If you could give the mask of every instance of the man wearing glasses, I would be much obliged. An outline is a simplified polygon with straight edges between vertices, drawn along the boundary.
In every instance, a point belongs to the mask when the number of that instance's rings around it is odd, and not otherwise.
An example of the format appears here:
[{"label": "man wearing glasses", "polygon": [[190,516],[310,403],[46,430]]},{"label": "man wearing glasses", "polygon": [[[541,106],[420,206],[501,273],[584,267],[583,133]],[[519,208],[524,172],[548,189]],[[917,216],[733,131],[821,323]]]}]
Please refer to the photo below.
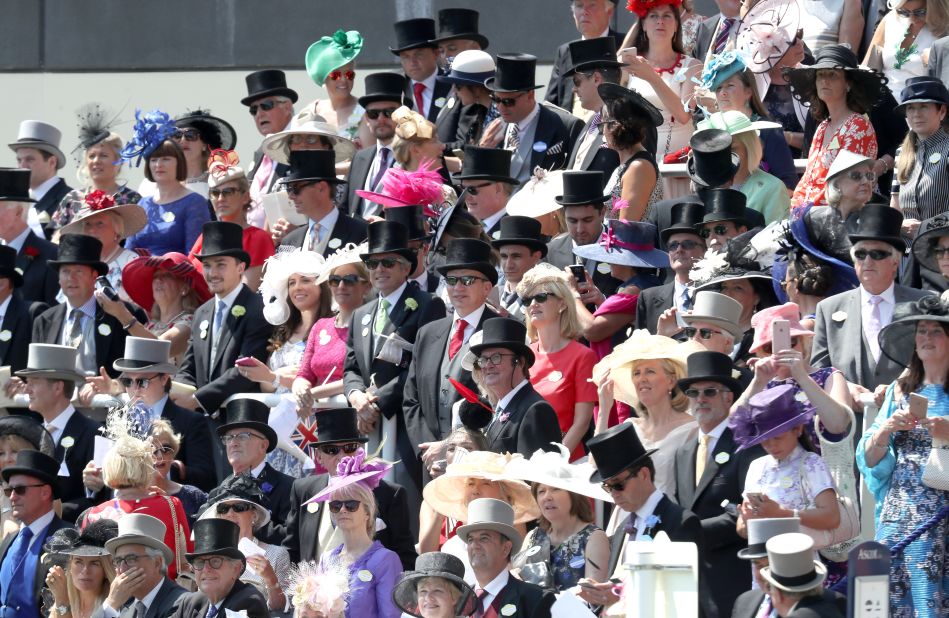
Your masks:
[{"label": "man wearing glasses", "polygon": [[[245,77],[248,94],[240,101],[248,108],[262,137],[288,129],[293,115],[293,105],[298,99],[298,94],[287,86],[285,72],[278,70],[262,70],[250,74]],[[248,220],[254,223],[257,219],[255,211],[260,208],[259,203],[262,196],[270,192],[275,181],[286,173],[287,167],[277,163],[258,147],[254,155],[254,165],[249,174],[251,181],[250,193],[254,208],[248,215]]]},{"label": "man wearing glasses", "polygon": [[720,253],[725,251],[727,241],[748,230],[748,223],[745,218],[746,198],[742,192],[733,189],[722,188],[699,191],[699,196],[705,208],[705,213],[700,224],[696,225],[696,231],[705,241],[708,249]]},{"label": "man wearing glasses", "polygon": [[461,172],[453,176],[453,180],[461,185],[464,191],[464,199],[469,213],[481,222],[487,235],[492,238],[497,238],[500,233],[500,220],[507,216],[506,205],[519,181],[511,176],[512,152],[503,149],[469,146],[464,149],[464,162]]},{"label": "man wearing glasses", "polygon": [[44,544],[49,536],[58,530],[72,527],[56,515],[53,506],[53,501],[60,497],[58,471],[61,465],[51,457],[34,450],[22,450],[17,454],[16,463],[3,469],[2,476],[5,485],[4,492],[11,504],[11,516],[23,526],[18,533],[7,536],[0,547],[0,616],[12,618],[22,616],[40,616],[39,601],[48,570],[40,559]]},{"label": "man wearing glasses", "polygon": [[[368,438],[358,432],[356,414],[353,408],[325,409],[319,412],[319,423],[316,429],[318,443],[316,458],[327,473],[294,480],[290,496],[290,509],[286,524],[286,534],[282,543],[289,553],[291,562],[319,561],[323,552],[335,548],[342,540],[331,522],[326,502],[304,503],[326,487],[331,477],[337,475],[337,466],[343,457],[352,456],[368,442]],[[404,569],[411,570],[417,556],[414,546],[415,540],[410,531],[406,491],[402,486],[382,480],[373,492],[376,501],[378,518],[384,523],[384,527],[377,525],[374,539],[399,555]]]}]

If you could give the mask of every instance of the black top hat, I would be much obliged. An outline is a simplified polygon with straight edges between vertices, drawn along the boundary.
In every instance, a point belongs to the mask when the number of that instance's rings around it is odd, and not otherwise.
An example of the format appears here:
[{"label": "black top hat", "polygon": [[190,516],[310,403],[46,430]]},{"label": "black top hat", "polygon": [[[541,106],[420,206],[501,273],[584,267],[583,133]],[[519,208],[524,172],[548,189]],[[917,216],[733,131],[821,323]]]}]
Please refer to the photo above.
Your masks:
[{"label": "black top hat", "polygon": [[447,275],[448,271],[466,269],[477,270],[486,276],[494,286],[498,283],[498,272],[491,263],[492,247],[487,243],[479,239],[458,238],[450,240],[446,248],[445,262],[435,269],[443,276]]},{"label": "black top hat", "polygon": [[569,77],[578,71],[585,72],[600,68],[617,68],[625,65],[616,60],[617,51],[615,39],[611,36],[577,40],[568,43],[570,64],[562,76]]},{"label": "black top hat", "polygon": [[511,176],[511,162],[513,153],[508,150],[496,148],[486,148],[467,145],[464,149],[464,160],[461,172],[453,176],[454,181],[471,180],[489,180],[519,185],[519,181]]},{"label": "black top hat", "polygon": [[508,54],[497,54],[495,75],[485,80],[484,85],[490,90],[497,92],[518,92],[538,89],[543,85],[534,84],[537,58],[533,55],[520,53],[510,53]]},{"label": "black top hat", "polygon": [[660,231],[660,238],[663,244],[667,243],[669,237],[674,234],[683,233],[698,235],[696,228],[702,221],[705,211],[705,207],[697,196],[685,196],[671,207],[669,226]]},{"label": "black top hat", "polygon": [[245,78],[248,94],[245,98],[241,99],[242,104],[249,106],[255,101],[270,96],[281,96],[289,98],[294,104],[298,99],[298,94],[287,86],[285,73],[281,70],[269,69],[250,73]]},{"label": "black top hat", "polygon": [[227,422],[218,427],[217,432],[220,437],[232,429],[245,428],[256,430],[264,434],[268,441],[268,453],[274,450],[278,441],[277,433],[268,424],[270,408],[266,404],[253,399],[242,398],[230,401],[226,407],[226,416]]},{"label": "black top hat", "polygon": [[526,343],[526,325],[512,318],[497,317],[488,319],[483,322],[480,342],[470,346],[469,351],[475,357],[479,356],[483,350],[490,348],[505,348],[527,358],[527,367],[533,366],[535,358],[534,353]]},{"label": "black top hat", "polygon": [[200,134],[202,140],[212,149],[218,149],[233,150],[237,142],[236,132],[232,126],[222,119],[212,115],[208,111],[199,109],[190,111],[175,118],[175,127],[188,127],[196,129]]},{"label": "black top hat", "polygon": [[358,430],[356,413],[354,408],[333,408],[319,411],[315,417],[317,422],[316,434],[320,445],[338,443],[360,442],[364,443],[368,442],[368,437],[361,435]]},{"label": "black top hat", "polygon": [[949,91],[946,86],[941,80],[928,76],[907,78],[905,85],[900,94],[900,104],[894,108],[899,112],[905,115],[905,107],[911,103],[931,103],[945,105],[949,105]]},{"label": "black top hat", "polygon": [[39,451],[26,449],[17,453],[15,465],[5,467],[0,474],[5,482],[9,483],[10,478],[14,475],[22,475],[31,477],[51,486],[54,498],[59,496],[59,480],[58,473],[61,466],[54,458]]},{"label": "black top hat", "polygon": [[408,230],[408,240],[426,240],[430,235],[426,230],[424,222],[423,207],[419,205],[388,207],[383,210],[385,220],[397,222],[405,226]]},{"label": "black top hat", "polygon": [[227,256],[234,257],[244,262],[246,266],[250,266],[250,257],[243,247],[243,229],[236,223],[220,221],[211,221],[203,224],[202,231],[202,254],[194,256],[200,259]]},{"label": "black top hat", "polygon": [[401,52],[412,49],[430,47],[428,48],[438,47],[433,41],[436,37],[434,20],[430,18],[415,18],[395,22],[393,26],[396,34],[396,47],[389,47],[390,52],[397,55]]},{"label": "black top hat", "polygon": [[370,223],[368,227],[368,248],[366,253],[360,254],[360,259],[367,259],[374,255],[388,253],[394,253],[402,256],[411,263],[411,273],[417,265],[416,252],[408,248],[408,228],[397,221],[383,220]]},{"label": "black top hat", "polygon": [[626,470],[644,463],[657,449],[645,450],[637,434],[634,426],[630,423],[621,423],[592,438],[585,443],[588,450],[595,460],[597,470],[591,474],[590,483],[600,483],[619,474]]},{"label": "black top hat", "polygon": [[46,261],[54,270],[58,271],[60,266],[64,265],[77,264],[93,267],[102,277],[108,273],[108,266],[101,259],[102,243],[94,237],[82,234],[63,234],[60,238],[58,259]]},{"label": "black top hat", "polygon": [[510,216],[500,219],[500,236],[490,243],[498,249],[506,245],[525,245],[532,251],[540,251],[543,258],[547,253],[547,244],[542,240],[541,223],[537,219],[523,216]]},{"label": "black top hat", "polygon": [[17,252],[14,248],[4,245],[0,247],[0,277],[10,278],[14,287],[20,287],[23,283],[23,278],[21,273],[16,270],[16,264]]},{"label": "black top hat", "polygon": [[740,166],[740,161],[737,154],[731,153],[732,137],[727,131],[715,129],[707,129],[694,133],[690,141],[692,152],[687,164],[688,173],[695,184],[704,187],[718,187],[730,183]]},{"label": "black top hat", "polygon": [[728,188],[703,190],[699,195],[704,205],[704,213],[701,224],[722,221],[732,221],[737,224],[747,225],[744,215],[747,201],[747,197],[742,192]]},{"label": "black top hat", "polygon": [[860,66],[857,56],[847,45],[826,45],[816,51],[814,64],[794,68],[786,67],[782,71],[791,88],[793,95],[801,101],[809,104],[816,91],[816,72],[820,69],[839,69],[845,71],[849,80],[858,88],[864,91],[868,98],[876,104],[883,100],[886,89],[887,78],[874,70]]},{"label": "black top hat", "polygon": [[364,80],[365,94],[357,99],[358,104],[364,108],[371,103],[381,101],[390,101],[402,106],[405,99],[406,77],[401,74],[389,72],[367,74]]},{"label": "black top hat", "polygon": [[599,97],[606,103],[615,100],[621,100],[632,107],[631,113],[641,117],[655,127],[659,127],[665,122],[660,110],[634,89],[626,88],[617,84],[606,82],[598,85],[597,90]]},{"label": "black top hat", "polygon": [[438,11],[438,36],[430,42],[436,43],[454,39],[464,39],[476,41],[483,50],[488,48],[489,44],[487,37],[479,33],[479,13],[475,10],[463,8],[449,8]]},{"label": "black top hat", "polygon": [[340,183],[344,182],[337,177],[335,171],[335,153],[331,150],[304,150],[291,152],[289,158],[290,171],[285,177],[280,179],[280,184],[284,185],[296,182],[311,181],[324,181],[330,183]]},{"label": "black top hat", "polygon": [[229,520],[214,518],[196,520],[192,529],[194,541],[194,550],[184,556],[190,561],[197,557],[209,555],[218,555],[246,562],[244,555],[238,548],[240,537],[240,529],[237,524]]},{"label": "black top hat", "polygon": [[713,351],[699,351],[689,355],[687,361],[687,377],[677,381],[678,388],[684,391],[693,383],[707,381],[718,382],[730,389],[737,396],[743,390],[738,380],[733,377],[733,361],[728,355]]},{"label": "black top hat", "polygon": [[904,217],[899,210],[883,204],[868,204],[859,210],[856,228],[853,233],[847,235],[850,240],[854,244],[862,240],[875,240],[891,244],[901,252],[905,251],[906,245],[901,235],[901,228]]},{"label": "black top hat", "polygon": [[555,196],[554,201],[563,206],[571,206],[592,205],[598,208],[611,199],[610,195],[603,195],[603,171],[573,171],[565,172],[562,177],[563,187],[563,195]]},{"label": "black top hat", "polygon": [[36,202],[29,194],[30,182],[30,171],[26,169],[14,168],[0,168],[0,201],[29,202]]}]

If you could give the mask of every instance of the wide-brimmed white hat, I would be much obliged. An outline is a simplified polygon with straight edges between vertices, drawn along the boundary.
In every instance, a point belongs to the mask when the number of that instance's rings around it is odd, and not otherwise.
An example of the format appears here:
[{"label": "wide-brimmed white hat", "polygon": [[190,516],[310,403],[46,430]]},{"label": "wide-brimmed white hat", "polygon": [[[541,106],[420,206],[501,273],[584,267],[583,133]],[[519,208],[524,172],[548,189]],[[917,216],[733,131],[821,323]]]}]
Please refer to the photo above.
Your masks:
[{"label": "wide-brimmed white hat", "polygon": [[265,261],[260,288],[260,292],[264,300],[264,317],[270,324],[277,325],[284,324],[290,316],[290,310],[287,300],[289,279],[293,274],[311,276],[318,279],[323,273],[325,261],[322,255],[318,253],[297,248],[279,251]]},{"label": "wide-brimmed white hat", "polygon": [[814,543],[812,538],[806,534],[798,532],[791,532],[772,537],[765,544],[770,565],[761,569],[761,576],[772,585],[786,592],[805,592],[822,584],[827,574],[826,567],[819,561],[814,559]]},{"label": "wide-brimmed white hat", "polygon": [[337,163],[351,159],[357,150],[353,141],[339,135],[336,128],[311,109],[304,109],[295,116],[287,129],[267,136],[262,143],[262,150],[278,163],[289,165],[290,139],[291,135],[312,135],[325,137],[332,143]]},{"label": "wide-brimmed white hat", "polygon": [[532,177],[524,184],[522,188],[509,199],[506,208],[507,215],[522,216],[536,218],[563,208],[560,204],[556,202],[555,197],[563,195],[563,170],[550,171],[537,167],[534,171]]},{"label": "wide-brimmed white hat", "polygon": [[857,166],[866,163],[874,164],[873,160],[863,155],[847,150],[839,150],[825,177],[827,182],[836,176]]},{"label": "wide-brimmed white hat", "polygon": [[570,453],[563,444],[554,444],[558,450],[551,453],[538,448],[529,459],[514,458],[509,461],[505,471],[508,478],[545,485],[607,502],[613,503],[613,497],[603,490],[601,486],[588,481],[595,468],[585,463],[570,463]]}]

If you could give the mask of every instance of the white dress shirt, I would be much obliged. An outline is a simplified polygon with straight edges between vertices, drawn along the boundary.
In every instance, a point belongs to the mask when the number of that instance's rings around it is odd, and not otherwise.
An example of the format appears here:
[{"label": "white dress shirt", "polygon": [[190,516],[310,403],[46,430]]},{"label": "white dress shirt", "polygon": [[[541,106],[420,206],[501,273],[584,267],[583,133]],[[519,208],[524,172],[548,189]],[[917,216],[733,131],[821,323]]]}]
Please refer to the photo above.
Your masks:
[{"label": "white dress shirt", "polygon": [[492,604],[495,598],[507,586],[509,579],[509,571],[505,568],[497,577],[483,587],[483,590],[487,593],[482,600],[482,612]]},{"label": "white dress shirt", "polygon": [[41,516],[28,525],[33,535],[30,540],[29,547],[40,538],[42,534],[51,523],[55,516],[55,511],[51,510],[50,511]]},{"label": "white dress shirt", "polygon": [[62,412],[53,419],[44,423],[47,430],[50,434],[54,444],[58,446],[61,438],[66,426],[75,411],[74,405],[69,404]]},{"label": "white dress shirt", "polygon": [[340,214],[339,208],[333,207],[327,214],[318,221],[310,220],[308,231],[305,237],[303,245],[304,250],[308,249],[311,237],[314,233],[318,233],[316,251],[321,253],[338,221]]},{"label": "white dress shirt", "polygon": [[510,403],[519,390],[521,390],[530,381],[525,378],[523,378],[515,387],[497,402],[496,409],[499,411],[503,411]]},{"label": "white dress shirt", "polygon": [[464,319],[467,325],[464,332],[463,339],[463,343],[467,343],[482,318],[483,313],[485,309],[485,305],[483,304],[465,316],[459,315],[457,311],[454,312],[452,322],[449,338],[449,340],[457,328],[457,320]]}]

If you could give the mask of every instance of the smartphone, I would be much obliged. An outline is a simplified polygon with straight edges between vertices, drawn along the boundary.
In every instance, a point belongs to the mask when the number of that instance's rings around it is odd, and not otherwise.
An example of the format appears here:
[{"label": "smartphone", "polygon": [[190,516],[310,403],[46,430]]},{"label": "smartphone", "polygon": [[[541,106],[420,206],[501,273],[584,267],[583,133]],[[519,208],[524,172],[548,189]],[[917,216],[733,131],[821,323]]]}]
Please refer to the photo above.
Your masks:
[{"label": "smartphone", "polygon": [[235,360],[235,365],[242,367],[251,367],[256,366],[255,359],[252,357],[243,357]]},{"label": "smartphone", "polygon": [[780,351],[791,349],[790,325],[788,320],[775,320],[772,324],[772,353]]},{"label": "smartphone", "polygon": [[578,283],[582,283],[586,281],[586,271],[583,265],[570,265],[568,268]]},{"label": "smartphone", "polygon": [[749,502],[760,502],[764,500],[766,496],[762,493],[758,492],[748,492],[743,495],[747,498]]},{"label": "smartphone", "polygon": [[113,301],[119,301],[119,296],[112,287],[108,279],[105,276],[101,276],[96,279],[96,285],[103,293],[108,298]]},{"label": "smartphone", "polygon": [[920,420],[927,418],[928,412],[929,400],[925,397],[915,393],[911,393],[909,397],[909,410],[912,416]]}]

